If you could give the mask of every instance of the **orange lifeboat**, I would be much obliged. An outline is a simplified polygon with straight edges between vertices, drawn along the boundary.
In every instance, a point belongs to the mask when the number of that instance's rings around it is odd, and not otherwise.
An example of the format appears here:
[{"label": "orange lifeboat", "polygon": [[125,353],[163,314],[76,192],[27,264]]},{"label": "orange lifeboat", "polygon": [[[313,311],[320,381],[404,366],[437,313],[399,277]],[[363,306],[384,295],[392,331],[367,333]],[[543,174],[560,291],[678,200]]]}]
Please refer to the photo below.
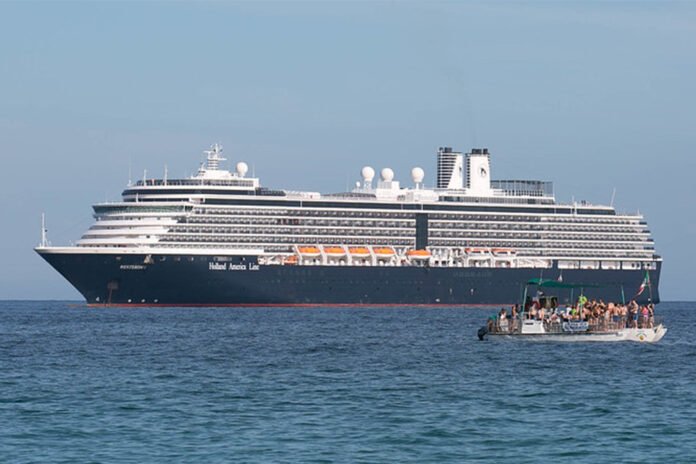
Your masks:
[{"label": "orange lifeboat", "polygon": [[394,256],[395,254],[394,250],[390,248],[375,248],[373,250],[378,259],[388,259]]},{"label": "orange lifeboat", "polygon": [[359,247],[355,248],[350,248],[349,251],[352,256],[357,257],[366,257],[370,255],[370,253],[369,249],[362,247]]},{"label": "orange lifeboat", "polygon": [[320,255],[321,254],[320,250],[316,247],[312,246],[308,246],[306,247],[298,247],[298,250],[301,255],[307,257],[316,257]]},{"label": "orange lifeboat", "polygon": [[324,253],[330,256],[342,256],[346,254],[345,250],[343,248],[339,247],[323,247],[324,251]]},{"label": "orange lifeboat", "polygon": [[410,250],[407,252],[407,256],[413,259],[429,259],[431,255],[431,253],[427,250],[422,249],[420,250]]},{"label": "orange lifeboat", "polygon": [[292,255],[283,259],[283,264],[290,265],[294,265],[298,263],[298,258],[296,255]]}]

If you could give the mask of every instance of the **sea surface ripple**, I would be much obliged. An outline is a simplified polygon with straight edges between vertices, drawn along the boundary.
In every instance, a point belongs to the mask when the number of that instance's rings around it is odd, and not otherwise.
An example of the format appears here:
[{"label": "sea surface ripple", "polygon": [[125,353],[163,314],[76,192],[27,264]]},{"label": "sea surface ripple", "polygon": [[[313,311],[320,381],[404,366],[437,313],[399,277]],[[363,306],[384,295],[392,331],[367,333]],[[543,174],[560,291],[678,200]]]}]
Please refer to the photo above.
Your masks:
[{"label": "sea surface ripple", "polygon": [[475,331],[496,308],[210,308],[94,309],[57,302],[0,302],[0,463],[219,462],[383,463],[424,462],[574,462],[696,462],[696,303],[661,303],[658,308],[670,330],[660,344],[612,343],[478,342]]}]

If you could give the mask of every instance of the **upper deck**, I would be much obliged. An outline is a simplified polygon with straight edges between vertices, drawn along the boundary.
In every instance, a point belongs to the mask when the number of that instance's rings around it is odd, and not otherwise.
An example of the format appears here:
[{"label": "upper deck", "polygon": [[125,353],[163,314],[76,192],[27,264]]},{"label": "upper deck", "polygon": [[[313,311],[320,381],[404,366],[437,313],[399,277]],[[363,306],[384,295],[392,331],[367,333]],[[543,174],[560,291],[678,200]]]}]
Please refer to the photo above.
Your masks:
[{"label": "upper deck", "polygon": [[[442,172],[438,172],[438,187],[428,188],[423,185],[424,171],[416,167],[411,172],[412,186],[405,187],[395,180],[392,169],[382,169],[376,181],[374,168],[366,166],[360,172],[361,179],[351,191],[327,194],[309,191],[272,190],[261,186],[258,177],[247,177],[246,163],[238,163],[234,172],[222,169],[221,146],[215,145],[207,153],[207,161],[194,176],[183,179],[144,179],[124,189],[122,201],[94,204],[95,222],[77,243],[81,247],[137,247],[191,249],[261,249],[268,257],[268,262],[281,263],[293,256],[301,264],[330,264],[371,262],[376,265],[423,264],[423,257],[407,254],[411,251],[428,251],[430,265],[489,267],[535,267],[633,269],[659,260],[645,223],[640,215],[617,214],[613,207],[584,203],[563,204],[556,202],[552,183],[532,180],[491,180],[488,150],[475,149],[466,155],[442,149]],[[369,256],[366,261],[349,253],[351,247],[363,247]],[[319,248],[319,255],[303,254],[298,250],[311,245]],[[378,255],[377,250],[385,248],[393,252],[389,261]],[[324,247],[333,248],[331,253],[324,252]]]}]

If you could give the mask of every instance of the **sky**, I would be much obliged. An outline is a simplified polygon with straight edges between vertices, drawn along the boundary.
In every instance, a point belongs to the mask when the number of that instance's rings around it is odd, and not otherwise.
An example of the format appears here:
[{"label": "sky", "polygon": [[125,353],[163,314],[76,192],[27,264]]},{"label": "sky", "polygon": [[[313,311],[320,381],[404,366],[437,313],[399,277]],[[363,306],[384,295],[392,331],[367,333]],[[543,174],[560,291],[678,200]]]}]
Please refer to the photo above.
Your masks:
[{"label": "sky", "polygon": [[696,192],[694,150],[696,143],[696,3],[644,2],[286,2],[0,3],[0,244],[0,299],[82,299],[74,289],[32,250],[40,241],[41,212],[45,212],[51,243],[60,246],[77,240],[92,222],[92,203],[118,199],[129,178],[162,177],[166,164],[170,178],[194,174],[210,144],[221,142],[230,165],[244,160],[265,187],[326,192],[342,191],[358,179],[361,166],[390,167],[403,185],[410,185],[409,172],[416,165],[426,170],[425,185],[434,185],[436,148],[449,145],[460,151],[486,146],[491,152],[492,178],[553,180],[557,200],[609,204],[614,190],[617,212],[643,213],[664,263],[659,292],[664,300],[690,300],[696,260]]}]

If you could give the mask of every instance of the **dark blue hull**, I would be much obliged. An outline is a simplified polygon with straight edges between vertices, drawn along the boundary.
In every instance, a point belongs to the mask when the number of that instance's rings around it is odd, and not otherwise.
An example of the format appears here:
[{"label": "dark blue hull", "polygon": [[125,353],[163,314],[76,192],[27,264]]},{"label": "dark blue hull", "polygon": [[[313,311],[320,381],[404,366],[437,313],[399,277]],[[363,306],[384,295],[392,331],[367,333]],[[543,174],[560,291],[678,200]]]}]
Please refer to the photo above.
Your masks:
[{"label": "dark blue hull", "polygon": [[[533,278],[557,279],[560,273],[558,269],[510,268],[466,268],[420,267],[259,265],[254,256],[224,258],[193,255],[129,255],[50,253],[38,252],[81,293],[89,304],[138,305],[353,305],[499,305],[520,302],[525,282]],[[611,301],[622,301],[622,291],[626,300],[631,299],[646,276],[643,270],[564,270],[562,272],[563,281],[604,286],[599,288],[587,287],[584,292],[586,296]],[[635,299],[640,302],[659,302],[658,288],[660,267],[650,271],[651,286]],[[577,296],[578,290],[552,289],[561,302]]]}]

